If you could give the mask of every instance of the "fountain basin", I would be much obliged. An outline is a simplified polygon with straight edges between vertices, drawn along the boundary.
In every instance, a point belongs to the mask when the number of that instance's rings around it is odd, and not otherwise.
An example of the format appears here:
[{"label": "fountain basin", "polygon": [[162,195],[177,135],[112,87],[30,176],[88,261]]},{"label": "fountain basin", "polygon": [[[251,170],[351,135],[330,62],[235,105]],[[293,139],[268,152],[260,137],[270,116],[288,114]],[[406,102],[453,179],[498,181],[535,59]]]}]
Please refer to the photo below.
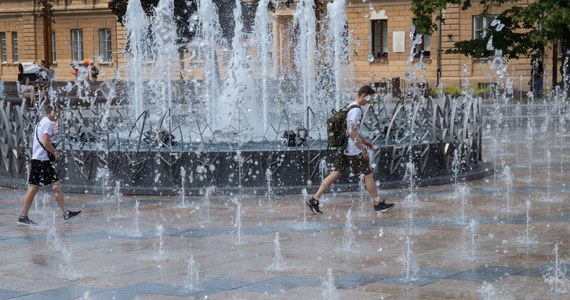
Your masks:
[{"label": "fountain basin", "polygon": [[[256,144],[254,148],[235,150],[210,148],[206,151],[178,151],[170,149],[142,148],[137,151],[124,151],[112,150],[105,153],[93,150],[64,150],[64,158],[55,165],[63,182],[65,191],[76,193],[95,193],[109,191],[116,181],[120,181],[122,194],[159,195],[179,195],[182,189],[186,195],[201,195],[209,186],[216,186],[217,190],[224,193],[264,194],[270,189],[274,194],[297,193],[304,188],[310,191],[317,189],[323,177],[329,174],[332,167],[334,151],[327,149],[326,143],[321,141],[307,146],[286,147],[282,144],[274,143]],[[414,184],[422,186],[452,183],[455,180],[470,180],[482,178],[493,173],[493,165],[478,160],[474,157],[465,160],[456,176],[449,164],[453,158],[450,153],[441,153],[441,143],[412,145],[411,147],[383,146],[373,156],[374,175],[380,189],[402,188],[408,186],[409,182],[405,178],[405,165],[409,160],[411,148],[412,160],[418,169]],[[3,186],[22,188],[26,187],[27,177],[24,166],[25,161],[16,160],[18,168],[12,167],[8,173],[5,167],[0,170],[0,180]],[[331,187],[336,191],[353,191],[358,189],[359,177],[346,173]],[[6,158],[4,154],[1,160],[6,167],[6,161],[14,161],[13,157]],[[271,173],[270,183],[266,174],[268,169]],[[186,178],[181,177],[183,167]]]}]

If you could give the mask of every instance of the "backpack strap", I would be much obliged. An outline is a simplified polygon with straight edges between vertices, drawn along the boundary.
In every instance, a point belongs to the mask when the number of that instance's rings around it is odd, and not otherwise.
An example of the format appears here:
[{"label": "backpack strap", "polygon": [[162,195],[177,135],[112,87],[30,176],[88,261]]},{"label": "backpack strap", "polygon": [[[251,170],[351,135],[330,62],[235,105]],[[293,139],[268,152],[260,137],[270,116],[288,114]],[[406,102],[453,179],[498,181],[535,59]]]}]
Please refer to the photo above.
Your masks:
[{"label": "backpack strap", "polygon": [[[362,109],[360,105],[356,104],[350,104],[347,109],[347,114],[348,116],[348,112],[353,109],[356,108],[360,109],[362,113]],[[360,121],[360,122],[362,121],[362,117]]]},{"label": "backpack strap", "polygon": [[[361,110],[362,112],[360,105],[356,104],[350,104],[346,110],[346,117],[348,117],[348,114],[352,109],[357,108]],[[345,135],[348,140],[349,138],[349,133],[347,129],[345,132]],[[358,127],[361,124],[357,124]],[[360,123],[362,119],[363,118],[361,118]],[[347,144],[348,146],[348,143]]]},{"label": "backpack strap", "polygon": [[37,130],[39,123],[36,126],[35,130],[35,134],[36,138],[40,144],[43,149],[47,152],[48,156],[49,156],[51,152],[48,151],[39,138],[37,134]]}]

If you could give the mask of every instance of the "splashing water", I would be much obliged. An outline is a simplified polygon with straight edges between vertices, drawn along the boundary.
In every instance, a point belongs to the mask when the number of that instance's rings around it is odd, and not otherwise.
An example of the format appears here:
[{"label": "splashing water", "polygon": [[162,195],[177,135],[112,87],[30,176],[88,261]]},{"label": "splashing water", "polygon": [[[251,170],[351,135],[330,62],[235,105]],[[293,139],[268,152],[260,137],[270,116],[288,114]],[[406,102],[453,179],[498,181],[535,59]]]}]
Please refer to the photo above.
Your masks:
[{"label": "splashing water", "polygon": [[504,183],[505,187],[505,191],[504,195],[506,203],[506,213],[510,215],[510,205],[512,198],[513,175],[509,166],[505,165],[503,169],[502,176]]},{"label": "splashing water", "polygon": [[550,150],[547,150],[546,152],[547,172],[546,176],[547,194],[547,201],[552,201],[551,196],[551,154]]},{"label": "splashing water", "polygon": [[402,265],[402,282],[411,282],[419,280],[418,274],[419,268],[415,259],[412,248],[413,243],[409,236],[406,236],[405,239],[404,248],[401,255],[397,259]]},{"label": "splashing water", "polygon": [[491,283],[484,281],[481,286],[477,291],[480,295],[481,293],[481,299],[484,300],[495,300],[496,298],[496,292],[494,287]]},{"label": "splashing water", "polygon": [[281,254],[281,251],[279,239],[279,232],[276,232],[274,242],[274,255],[273,262],[267,269],[267,271],[274,271],[276,272],[285,271],[289,268],[288,263],[284,262],[283,258]]},{"label": "splashing water", "polygon": [[141,237],[142,235],[141,231],[140,230],[139,219],[140,221],[140,211],[139,207],[140,205],[140,201],[136,199],[134,208],[133,225],[133,230],[131,234],[131,236],[136,237]]},{"label": "splashing water", "polygon": [[63,247],[63,244],[57,230],[55,219],[56,219],[56,213],[52,211],[52,215],[50,220],[46,222],[45,226],[46,225],[48,229],[46,233],[46,243],[49,249],[54,252],[58,252],[62,251]]},{"label": "splashing water", "polygon": [[199,287],[199,271],[200,267],[198,263],[196,263],[196,262],[193,255],[191,255],[187,263],[187,271],[186,276],[184,282],[184,287],[185,291],[195,291],[199,290],[198,285]]},{"label": "splashing water", "polygon": [[554,260],[553,264],[547,266],[544,275],[543,274],[544,281],[550,285],[550,293],[559,295],[566,294],[569,286],[569,281],[566,277],[567,268],[565,264],[559,259],[559,252],[558,244],[555,244],[553,252],[553,256]]},{"label": "splashing water", "polygon": [[179,207],[188,207],[188,203],[186,202],[185,195],[185,185],[186,171],[183,166],[180,168],[181,186],[179,194],[181,198],[181,203],[180,201]]},{"label": "splashing water", "polygon": [[309,198],[309,196],[307,191],[304,187],[304,189],[302,189],[302,200],[301,198],[303,209],[303,228],[307,229],[307,207],[306,202]]},{"label": "splashing water", "polygon": [[158,241],[155,244],[155,253],[153,259],[153,260],[158,262],[162,262],[166,261],[166,256],[165,243],[163,238],[164,232],[164,227],[161,223],[156,225]]},{"label": "splashing water", "polygon": [[327,274],[326,278],[322,278],[321,281],[322,282],[321,287],[321,291],[322,299],[325,300],[340,300],[340,296],[336,287],[333,275],[332,268],[328,268]]},{"label": "splashing water", "polygon": [[366,216],[367,214],[366,207],[366,203],[365,199],[367,191],[366,190],[364,176],[363,174],[360,174],[359,181],[359,203],[357,216]]},{"label": "splashing water", "polygon": [[267,192],[266,192],[268,203],[269,208],[267,209],[271,212],[273,212],[274,211],[273,206],[273,191],[271,186],[272,182],[272,173],[270,168],[267,168],[265,174],[266,181],[267,187]]},{"label": "splashing water", "polygon": [[319,173],[321,182],[323,181],[326,176],[328,172],[327,165],[327,163],[325,159],[321,159],[319,163]]},{"label": "splashing water", "polygon": [[236,227],[236,234],[233,241],[235,245],[240,245],[245,243],[242,238],[242,234],[241,209],[241,204],[237,198],[233,198],[232,201],[236,206],[236,218],[234,226]]},{"label": "splashing water", "polygon": [[537,243],[535,239],[535,235],[531,233],[531,229],[535,228],[530,226],[532,220],[529,214],[529,213],[531,205],[530,199],[525,202],[526,206],[526,215],[525,224],[526,222],[525,230],[521,233],[517,240],[520,244],[527,245],[531,245]]},{"label": "splashing water", "polygon": [[212,195],[216,190],[217,189],[216,186],[211,186],[207,188],[206,188],[203,199],[204,204],[206,213],[206,223],[209,223],[210,221],[210,199]]},{"label": "splashing water", "polygon": [[354,226],[352,223],[351,209],[349,209],[346,214],[346,218],[343,236],[342,238],[341,245],[339,249],[340,251],[349,252],[354,252],[355,242]]},{"label": "splashing water", "polygon": [[465,224],[467,223],[465,211],[468,204],[470,191],[469,187],[465,184],[462,184],[457,187],[456,192],[456,198],[460,205],[459,217],[458,222],[461,224]]},{"label": "splashing water", "polygon": [[120,191],[120,181],[116,181],[115,184],[115,186],[113,196],[112,198],[115,199],[115,200],[117,204],[117,217],[119,218],[123,217],[122,211],[121,208],[121,204],[123,201],[123,196],[121,192]]},{"label": "splashing water", "polygon": [[464,250],[465,258],[471,261],[476,261],[477,259],[476,253],[477,247],[477,241],[479,225],[475,219],[471,219],[468,225],[465,228],[463,241],[464,239]]},{"label": "splashing water", "polygon": [[74,271],[71,258],[72,256],[72,252],[71,247],[70,245],[66,245],[61,248],[61,255],[62,261],[59,265],[59,269],[58,278],[59,278],[67,280],[75,280],[79,278],[79,275]]}]

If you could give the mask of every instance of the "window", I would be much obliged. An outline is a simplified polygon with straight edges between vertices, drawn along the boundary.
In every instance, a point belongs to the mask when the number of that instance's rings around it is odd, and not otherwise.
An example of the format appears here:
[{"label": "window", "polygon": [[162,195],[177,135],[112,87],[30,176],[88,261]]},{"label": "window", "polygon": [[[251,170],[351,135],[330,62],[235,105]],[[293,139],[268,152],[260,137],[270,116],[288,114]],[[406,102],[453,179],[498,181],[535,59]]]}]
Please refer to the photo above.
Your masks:
[{"label": "window", "polygon": [[99,56],[103,63],[104,62],[111,62],[112,60],[112,52],[111,33],[111,29],[103,28],[105,29],[99,29]]},{"label": "window", "polygon": [[473,16],[473,39],[482,39],[484,33],[491,23],[495,18],[495,16],[485,15],[487,16],[480,15],[476,15],[478,16]]},{"label": "window", "polygon": [[17,62],[19,61],[18,48],[18,37],[17,32],[12,32],[12,48],[13,62]]},{"label": "window", "polygon": [[[430,56],[431,44],[430,46],[431,41],[431,37],[428,35],[421,35],[421,42],[420,44],[416,44],[416,53],[415,55],[417,59],[422,54],[424,55],[422,56],[429,58]],[[412,19],[412,25],[414,25],[414,40],[416,39],[417,35],[419,35],[416,28],[415,27],[415,23],[416,19]]]},{"label": "window", "polygon": [[387,20],[371,20],[371,47],[372,53],[375,58],[388,58],[388,44],[387,40],[388,40]]},{"label": "window", "polygon": [[78,62],[83,60],[84,59],[83,46],[83,31],[79,29],[73,29],[75,30],[71,30],[71,43],[72,61],[74,62]]},{"label": "window", "polygon": [[7,61],[7,48],[6,33],[4,32],[0,32],[1,53],[1,61],[2,63],[6,63]]},{"label": "window", "polygon": [[56,63],[57,61],[56,56],[57,58],[56,51],[56,35],[55,31],[52,31],[52,42],[51,40],[52,48],[52,63]]}]

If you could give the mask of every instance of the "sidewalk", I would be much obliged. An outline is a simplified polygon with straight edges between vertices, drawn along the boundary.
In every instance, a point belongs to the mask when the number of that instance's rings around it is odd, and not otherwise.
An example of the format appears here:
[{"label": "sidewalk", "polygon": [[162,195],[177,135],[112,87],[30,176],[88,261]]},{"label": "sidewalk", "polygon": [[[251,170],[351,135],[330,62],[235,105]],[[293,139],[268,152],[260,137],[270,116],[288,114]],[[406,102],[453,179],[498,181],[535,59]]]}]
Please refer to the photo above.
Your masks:
[{"label": "sidewalk", "polygon": [[[550,270],[570,265],[570,206],[568,200],[567,174],[570,170],[565,154],[552,153],[552,163],[546,163],[538,147],[534,155],[531,178],[525,159],[521,156],[515,161],[513,143],[503,156],[512,170],[512,189],[502,173],[457,187],[453,184],[418,188],[411,194],[409,190],[388,190],[380,193],[397,206],[385,214],[374,213],[368,198],[358,193],[326,194],[322,202],[323,215],[315,216],[304,206],[301,194],[270,197],[244,195],[237,206],[238,196],[186,197],[183,204],[181,197],[122,197],[120,202],[112,195],[84,194],[66,194],[68,207],[84,211],[77,217],[65,222],[54,202],[50,188],[37,195],[29,217],[40,224],[35,227],[16,225],[24,190],[0,189],[0,244],[1,262],[0,299],[360,299],[519,299],[567,299],[568,294],[562,295],[562,284],[568,285],[569,273],[557,279],[558,285],[550,284],[544,278]],[[518,154],[524,152],[524,146],[518,145]],[[559,256],[556,266],[555,247]]]}]

